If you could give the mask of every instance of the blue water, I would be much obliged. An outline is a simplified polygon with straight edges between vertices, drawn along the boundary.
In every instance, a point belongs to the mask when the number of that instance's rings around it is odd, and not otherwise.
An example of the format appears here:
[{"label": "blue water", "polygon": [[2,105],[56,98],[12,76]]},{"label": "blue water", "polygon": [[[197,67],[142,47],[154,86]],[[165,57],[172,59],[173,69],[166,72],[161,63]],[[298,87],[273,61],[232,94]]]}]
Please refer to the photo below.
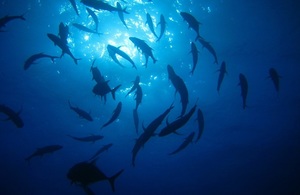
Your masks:
[{"label": "blue water", "polygon": [[[25,14],[26,21],[16,20],[9,22],[0,34],[0,104],[4,104],[17,112],[21,110],[20,116],[24,122],[24,128],[18,128],[10,121],[0,121],[0,194],[40,195],[53,194],[86,194],[80,187],[71,184],[66,175],[71,167],[77,163],[88,160],[103,144],[114,143],[109,150],[99,155],[95,165],[109,177],[122,169],[126,170],[115,181],[116,192],[113,193],[107,181],[100,181],[89,186],[95,194],[141,194],[145,195],[172,194],[300,194],[300,91],[299,87],[300,57],[299,36],[300,32],[299,5],[296,1],[271,1],[191,0],[163,1],[153,0],[153,2],[130,0],[126,3],[120,2],[131,14],[124,14],[129,30],[120,21],[116,12],[101,11],[97,13],[100,22],[99,27],[100,36],[80,31],[71,25],[75,22],[94,28],[93,18],[88,17],[84,5],[78,1],[79,16],[77,16],[69,1],[17,0],[0,0],[0,17]],[[131,164],[131,152],[136,140],[142,133],[142,122],[146,126],[169,107],[174,101],[174,108],[167,117],[169,121],[175,120],[181,111],[180,97],[168,77],[167,64],[172,65],[175,71],[185,82],[189,93],[188,112],[196,102],[203,113],[205,122],[204,132],[199,142],[193,143],[176,155],[167,155],[178,147],[191,132],[199,133],[195,113],[185,126],[177,131],[182,135],[171,134],[165,137],[153,136],[137,154],[135,168]],[[25,60],[32,55],[41,52],[60,56],[61,50],[47,37],[47,33],[57,34],[60,21],[70,26],[69,46],[75,57],[80,58],[77,66],[67,54],[53,63],[48,59],[40,59],[26,71],[23,68]],[[200,23],[200,35],[210,42],[218,56],[219,64],[214,64],[214,58],[199,42],[195,42],[200,53],[198,63],[193,76],[190,72],[192,67],[192,57],[190,53],[190,43],[195,40],[196,34],[180,16],[182,11],[191,13]],[[89,69],[94,59],[98,68],[112,87],[122,84],[116,95],[116,101],[108,94],[106,103],[92,92],[95,82]],[[132,111],[135,106],[134,93],[125,98],[137,74],[141,79],[140,84],[143,91],[143,100],[138,109],[140,121],[139,134],[135,132]],[[111,60],[106,49],[107,44],[118,46],[130,56],[138,67],[135,71],[127,61],[119,59],[126,67],[122,68]],[[145,59],[128,38],[132,36],[145,40],[153,49],[153,53],[158,61],[154,64],[150,58],[147,68],[143,67]],[[152,16],[158,35],[160,31],[159,20],[160,14],[164,15],[167,22],[167,30],[158,43],[146,24],[146,12]],[[29,163],[24,160],[38,148],[55,144],[64,146],[61,150],[32,159]],[[241,72],[247,77],[249,87],[246,110],[242,109],[242,100],[238,77]],[[66,135],[87,136],[100,133],[105,138],[94,143],[83,143],[72,139]],[[86,121],[69,109],[68,101],[92,114],[93,122]],[[116,121],[100,131],[100,128],[111,116],[119,100],[123,103],[121,114]],[[217,91],[218,70],[222,61],[227,63],[227,71],[219,95]],[[268,77],[268,72],[271,67],[275,68],[280,75],[280,91],[277,93],[272,82]],[[166,125],[165,121],[157,129],[157,134]],[[6,118],[6,114],[0,113],[1,120]],[[116,1],[109,0],[108,4],[115,5]]]}]

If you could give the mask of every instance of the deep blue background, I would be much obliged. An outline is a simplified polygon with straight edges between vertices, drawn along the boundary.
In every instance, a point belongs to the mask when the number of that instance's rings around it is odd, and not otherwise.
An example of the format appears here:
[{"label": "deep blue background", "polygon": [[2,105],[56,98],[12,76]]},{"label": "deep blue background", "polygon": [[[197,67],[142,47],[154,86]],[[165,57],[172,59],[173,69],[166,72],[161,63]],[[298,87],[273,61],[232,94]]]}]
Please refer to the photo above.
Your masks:
[{"label": "deep blue background", "polygon": [[[299,87],[300,55],[299,37],[300,33],[299,4],[292,0],[286,1],[244,1],[220,0],[216,1],[202,0],[153,1],[153,3],[145,3],[129,0],[121,5],[128,7],[129,15],[125,15],[129,30],[122,25],[117,14],[104,11],[97,13],[100,21],[99,30],[104,35],[90,35],[89,40],[85,40],[84,36],[89,35],[70,26],[70,47],[75,57],[82,58],[77,65],[66,55],[52,64],[50,60],[44,58],[24,72],[23,67],[24,61],[33,54],[41,52],[54,55],[60,55],[60,50],[47,38],[46,33],[57,34],[60,21],[68,24],[75,22],[93,27],[92,19],[87,17],[84,5],[77,1],[80,13],[78,18],[68,0],[51,1],[35,0],[2,0],[0,6],[0,17],[7,15],[19,15],[26,12],[26,21],[16,20],[9,23],[6,27],[7,32],[0,34],[0,103],[7,105],[17,111],[22,108],[21,116],[25,124],[24,128],[18,129],[10,122],[0,122],[0,194],[85,194],[79,187],[71,186],[66,174],[70,167],[76,163],[89,159],[103,144],[114,143],[113,148],[102,154],[96,164],[109,177],[124,167],[124,172],[116,181],[116,194],[300,194],[300,91]],[[166,155],[178,147],[189,133],[197,130],[196,115],[192,117],[191,121],[179,131],[184,136],[172,135],[163,138],[153,137],[137,155],[136,167],[131,167],[131,151],[137,136],[133,124],[132,113],[135,103],[133,95],[124,98],[137,74],[141,77],[141,84],[144,94],[142,103],[139,108],[140,123],[147,125],[175,100],[175,107],[169,115],[170,122],[177,117],[181,109],[180,98],[177,93],[174,100],[174,89],[167,77],[166,64],[171,64],[179,75],[185,80],[190,96],[188,111],[199,97],[198,106],[203,112],[205,120],[205,129],[200,142],[189,146],[184,151],[172,156]],[[228,73],[225,77],[219,95],[216,91],[219,65],[214,64],[212,55],[197,42],[197,46],[200,51],[199,61],[193,76],[189,74],[191,67],[190,43],[197,36],[180,17],[179,11],[191,12],[201,23],[200,34],[214,46],[220,62],[226,61]],[[106,104],[91,92],[95,82],[91,80],[90,66],[93,58],[97,58],[96,65],[106,77],[111,87],[123,84],[116,94],[116,102],[109,96]],[[128,62],[121,60],[127,67],[122,69],[109,58],[106,48],[108,43],[120,46],[130,53],[138,67],[137,71],[131,68]],[[164,15],[167,20],[167,32],[157,44],[145,24],[147,11],[158,23],[160,14]],[[144,59],[129,40],[127,36],[134,36],[145,40],[154,50],[154,55],[159,61],[155,64],[149,59],[148,69],[143,68]],[[29,166],[24,159],[38,148],[53,144],[60,144],[65,147],[56,153],[39,158],[33,158]],[[247,102],[249,107],[243,111],[238,76],[241,72],[248,78],[249,90]],[[89,122],[79,118],[67,105],[69,99],[73,104],[91,112],[95,122]],[[87,136],[93,134],[101,134],[106,138],[93,144],[78,142],[69,138],[67,134],[78,136]],[[123,101],[123,108],[118,120],[100,131],[101,125],[109,119],[113,110],[119,101]],[[270,67],[275,67],[281,76],[280,91],[277,94],[271,80],[266,78]],[[108,182],[99,182],[90,186],[96,194],[112,194]],[[6,115],[0,114],[2,120]],[[163,122],[158,131],[165,125]],[[112,5],[116,1],[109,1]],[[159,34],[160,28],[155,30]]]}]

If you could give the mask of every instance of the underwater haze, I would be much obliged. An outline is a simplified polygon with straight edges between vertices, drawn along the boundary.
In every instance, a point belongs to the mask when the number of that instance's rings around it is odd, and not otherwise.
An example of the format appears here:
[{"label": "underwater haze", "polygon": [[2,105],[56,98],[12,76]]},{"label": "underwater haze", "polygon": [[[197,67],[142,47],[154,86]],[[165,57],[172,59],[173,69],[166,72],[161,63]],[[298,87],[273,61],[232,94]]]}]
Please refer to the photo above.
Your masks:
[{"label": "underwater haze", "polygon": [[0,194],[7,195],[99,194],[154,195],[180,194],[199,195],[254,195],[296,195],[300,194],[300,40],[300,25],[299,2],[292,0],[235,1],[231,0],[108,0],[104,1],[96,0],[0,0],[0,182]]}]

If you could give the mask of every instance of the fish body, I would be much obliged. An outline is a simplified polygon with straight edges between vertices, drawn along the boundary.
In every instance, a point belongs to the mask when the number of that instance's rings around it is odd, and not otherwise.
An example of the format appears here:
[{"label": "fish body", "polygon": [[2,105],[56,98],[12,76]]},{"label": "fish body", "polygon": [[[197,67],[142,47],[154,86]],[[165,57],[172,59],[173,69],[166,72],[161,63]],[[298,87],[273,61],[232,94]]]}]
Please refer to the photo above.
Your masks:
[{"label": "fish body", "polygon": [[140,78],[138,75],[135,80],[134,82],[133,80],[133,85],[129,92],[127,93],[125,97],[126,97],[135,90],[136,90],[140,82]]},{"label": "fish body", "polygon": [[85,5],[89,7],[91,7],[97,10],[104,10],[112,12],[116,12],[120,11],[125,13],[129,13],[125,10],[127,9],[120,9],[116,7],[114,7],[107,3],[103,1],[99,0],[100,1],[96,0],[81,0],[81,2]]},{"label": "fish body", "polygon": [[69,29],[68,25],[65,25],[61,22],[59,26],[59,34],[58,34],[62,42],[66,45],[68,44],[68,41],[67,41],[69,33]]},{"label": "fish body", "polygon": [[180,12],[180,14],[184,20],[188,23],[190,29],[191,27],[197,34],[196,40],[197,39],[200,37],[199,31],[199,27],[201,23],[197,21],[197,19],[192,15],[186,12]]},{"label": "fish body", "polygon": [[215,60],[214,63],[218,64],[218,61],[216,53],[214,49],[209,42],[208,42],[202,38],[200,38],[198,39],[200,43],[201,43],[203,47],[207,49],[213,56]]},{"label": "fish body", "polygon": [[112,117],[101,127],[101,129],[107,126],[113,122],[117,119],[122,109],[122,102],[119,102],[116,108],[113,113]]},{"label": "fish body", "polygon": [[70,0],[70,2],[77,15],[79,16],[79,14],[77,6],[75,0]]},{"label": "fish body", "polygon": [[24,15],[16,16],[7,16],[9,15],[5,16],[1,18],[0,19],[0,32],[3,32],[1,29],[6,26],[6,24],[13,20],[20,19],[25,21],[26,19],[25,20]]},{"label": "fish body", "polygon": [[86,26],[76,23],[71,24],[78,29],[82,31],[94,34],[101,35],[101,33],[98,33],[98,32],[86,27]]},{"label": "fish body", "polygon": [[88,13],[92,18],[94,22],[96,27],[95,26],[95,31],[98,32],[99,20],[97,16],[94,11],[93,11],[89,8],[87,7],[86,9]]},{"label": "fish body", "polygon": [[175,72],[171,65],[168,65],[167,68],[169,79],[170,79],[172,83],[175,88],[176,92],[178,92],[179,93],[181,98],[182,110],[180,116],[181,117],[185,114],[187,106],[189,100],[187,87],[186,86],[184,82]]},{"label": "fish body", "polygon": [[220,73],[219,74],[218,81],[217,90],[219,93],[221,85],[225,75],[225,73],[227,73],[226,67],[226,63],[223,61],[219,70]]},{"label": "fish body", "polygon": [[146,61],[145,66],[147,67],[149,57],[151,57],[153,61],[154,65],[155,64],[157,60],[155,58],[152,52],[153,49],[148,45],[145,41],[135,37],[129,37],[129,38],[138,49],[139,50],[140,50],[145,57]]},{"label": "fish body", "polygon": [[202,111],[199,109],[198,109],[197,113],[198,129],[198,135],[196,139],[196,142],[199,141],[199,140],[201,137],[203,133],[204,127],[204,119]]},{"label": "fish body", "polygon": [[26,70],[33,64],[35,64],[35,61],[42,58],[50,58],[52,62],[53,63],[54,63],[54,59],[59,58],[58,56],[53,56],[42,53],[37,53],[39,54],[35,54],[31,56],[25,61],[24,66],[24,70]]},{"label": "fish body", "polygon": [[124,67],[118,60],[116,56],[116,54],[117,54],[128,61],[129,62],[131,63],[133,68],[137,69],[137,67],[136,67],[134,62],[133,61],[129,56],[128,54],[127,54],[123,51],[118,48],[120,47],[117,47],[113,46],[109,44],[108,43],[107,48],[109,55],[113,60],[113,61],[122,67]]},{"label": "fish body", "polygon": [[124,12],[119,10],[123,10],[123,9],[120,4],[121,3],[117,2],[118,14],[119,18],[125,27],[128,29],[128,27],[124,19]]},{"label": "fish body", "polygon": [[191,45],[191,52],[193,59],[193,67],[191,73],[192,74],[194,73],[196,66],[198,62],[198,53],[199,53],[196,46],[194,42],[192,42]]},{"label": "fish body", "polygon": [[176,154],[177,153],[181,151],[187,147],[191,142],[192,144],[193,137],[194,139],[195,132],[191,132],[193,133],[190,133],[188,137],[186,137],[184,141],[176,150],[169,154],[170,155]]},{"label": "fish body", "polygon": [[48,145],[50,146],[40,147],[42,148],[37,148],[36,151],[29,156],[24,160],[29,161],[34,157],[41,156],[42,156],[46,154],[52,153],[59,150],[63,148],[63,146],[59,145]]},{"label": "fish body", "polygon": [[152,18],[148,12],[146,15],[147,18],[146,23],[147,24],[148,24],[150,30],[155,37],[158,38],[158,37],[155,32],[154,27],[153,21]]},{"label": "fish body", "polygon": [[8,118],[4,120],[10,120],[14,123],[17,128],[22,128],[24,125],[24,123],[21,117],[19,116],[22,110],[22,109],[18,112],[16,112],[9,107],[5,105],[1,104],[3,105],[0,104],[0,113],[1,113],[5,114]]},{"label": "fish body", "polygon": [[158,25],[160,25],[161,29],[160,27],[160,34],[157,40],[157,42],[161,39],[165,32],[166,28],[166,22],[164,17],[161,13],[160,17],[160,21]]},{"label": "fish body", "polygon": [[274,68],[270,68],[269,71],[269,78],[271,78],[271,81],[272,79],[274,85],[277,92],[279,92],[280,86],[280,79],[281,77]]},{"label": "fish body", "polygon": [[106,151],[111,147],[114,145],[111,143],[106,145],[105,145],[98,150],[90,159],[90,160],[94,159],[100,154]]},{"label": "fish body", "polygon": [[248,91],[248,83],[246,78],[245,75],[241,74],[239,76],[239,80],[240,80],[239,84],[241,88],[241,94],[243,102],[243,109],[245,109],[247,107],[246,102]]},{"label": "fish body", "polygon": [[93,143],[104,138],[103,136],[99,135],[94,135],[83,137],[77,137],[69,135],[68,136],[75,140],[83,142],[91,142]]},{"label": "fish body", "polygon": [[133,109],[133,116],[135,129],[137,134],[138,134],[139,121],[139,117],[138,114],[137,109]]},{"label": "fish body", "polygon": [[70,102],[71,101],[68,101],[70,109],[77,113],[80,117],[85,119],[89,121],[93,121],[93,119],[89,113],[85,111],[80,108],[76,107],[73,107]]}]

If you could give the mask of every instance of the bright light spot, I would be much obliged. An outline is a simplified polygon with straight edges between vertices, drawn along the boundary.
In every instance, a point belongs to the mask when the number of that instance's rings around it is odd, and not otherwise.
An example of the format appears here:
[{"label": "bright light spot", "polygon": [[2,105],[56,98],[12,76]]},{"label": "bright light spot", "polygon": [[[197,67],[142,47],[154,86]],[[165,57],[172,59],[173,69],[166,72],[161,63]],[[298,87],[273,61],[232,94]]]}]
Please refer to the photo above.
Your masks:
[{"label": "bright light spot", "polygon": [[88,41],[90,37],[87,35],[85,35],[84,38],[85,41]]},{"label": "bright light spot", "polygon": [[208,13],[212,12],[211,11],[210,7],[207,7]]}]

